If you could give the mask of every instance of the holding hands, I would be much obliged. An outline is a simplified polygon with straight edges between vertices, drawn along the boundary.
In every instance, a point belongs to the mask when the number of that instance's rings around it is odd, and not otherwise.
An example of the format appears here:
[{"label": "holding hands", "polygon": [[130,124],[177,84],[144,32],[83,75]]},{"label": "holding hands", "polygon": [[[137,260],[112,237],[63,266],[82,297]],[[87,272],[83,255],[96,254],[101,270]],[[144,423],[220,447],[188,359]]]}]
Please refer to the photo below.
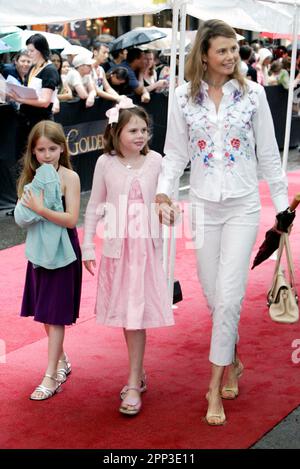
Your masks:
[{"label": "holding hands", "polygon": [[177,205],[173,204],[172,200],[165,194],[157,194],[155,199],[156,205],[156,211],[159,217],[160,223],[170,226],[174,225],[179,216],[181,212],[180,207]]}]

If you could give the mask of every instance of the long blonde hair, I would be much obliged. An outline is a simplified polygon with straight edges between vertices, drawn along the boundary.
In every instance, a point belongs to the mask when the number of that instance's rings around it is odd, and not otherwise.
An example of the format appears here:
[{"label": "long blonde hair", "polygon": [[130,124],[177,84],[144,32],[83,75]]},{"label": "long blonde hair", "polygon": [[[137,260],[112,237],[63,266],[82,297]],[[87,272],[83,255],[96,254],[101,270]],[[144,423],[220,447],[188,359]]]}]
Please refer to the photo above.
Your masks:
[{"label": "long blonde hair", "polygon": [[69,150],[62,126],[59,124],[49,120],[44,120],[36,124],[32,129],[29,135],[26,149],[22,159],[22,171],[17,183],[17,192],[19,199],[22,195],[23,191],[25,185],[31,182],[35,175],[37,169],[40,165],[33,153],[39,138],[45,137],[56,144],[61,146],[63,150],[60,156],[59,165],[72,169]]},{"label": "long blonde hair", "polygon": [[[205,71],[203,64],[203,56],[207,55],[207,53],[210,47],[210,40],[219,36],[235,39],[236,41],[236,34],[233,28],[223,21],[215,19],[211,19],[202,23],[199,27],[192,49],[188,56],[185,68],[185,76],[191,83],[190,94],[193,101],[195,100],[201,88],[201,84],[204,77]],[[244,93],[246,87],[246,81],[242,75],[239,68],[239,63],[238,61],[230,78],[237,79]]]}]

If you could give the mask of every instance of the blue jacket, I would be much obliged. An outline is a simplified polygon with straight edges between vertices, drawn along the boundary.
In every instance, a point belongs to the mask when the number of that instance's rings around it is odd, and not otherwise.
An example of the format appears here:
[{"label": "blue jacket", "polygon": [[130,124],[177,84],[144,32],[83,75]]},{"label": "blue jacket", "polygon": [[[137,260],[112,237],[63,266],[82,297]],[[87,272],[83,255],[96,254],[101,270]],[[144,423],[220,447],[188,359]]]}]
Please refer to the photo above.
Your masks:
[{"label": "blue jacket", "polygon": [[[43,267],[47,269],[54,269],[66,266],[76,260],[76,257],[66,228],[51,222],[40,216],[30,209],[23,205],[18,201],[14,213],[15,221],[20,227],[27,228],[26,247],[25,253],[28,260],[37,266]],[[49,209],[57,211],[64,211],[61,195],[59,175],[52,164],[43,164],[36,170],[36,174],[31,183],[26,185],[24,189],[31,189],[37,196],[42,189],[44,192],[44,205]]]}]

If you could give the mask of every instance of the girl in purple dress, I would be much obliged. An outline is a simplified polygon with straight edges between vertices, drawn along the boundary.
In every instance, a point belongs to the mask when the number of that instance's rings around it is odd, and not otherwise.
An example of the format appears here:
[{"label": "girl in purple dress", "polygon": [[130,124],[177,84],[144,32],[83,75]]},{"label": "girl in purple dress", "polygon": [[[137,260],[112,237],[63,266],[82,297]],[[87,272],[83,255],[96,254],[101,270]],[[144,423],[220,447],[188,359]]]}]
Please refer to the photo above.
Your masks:
[{"label": "girl in purple dress", "polygon": [[[29,135],[27,149],[24,155],[23,168],[18,184],[19,203],[35,213],[40,220],[35,223],[48,223],[58,225],[66,230],[75,254],[76,259],[67,265],[57,268],[45,268],[28,262],[21,312],[21,316],[34,316],[34,320],[43,323],[48,337],[48,362],[45,374],[41,383],[29,397],[33,400],[44,400],[51,397],[60,390],[61,384],[65,382],[71,371],[71,365],[66,354],[63,349],[65,326],[74,323],[78,317],[80,303],[82,270],[81,265],[81,253],[76,228],[76,224],[78,220],[80,204],[80,183],[79,176],[71,168],[69,152],[63,129],[60,124],[49,121],[41,121],[33,127]],[[43,189],[38,195],[24,186],[32,182],[39,167],[45,163],[53,165],[57,172],[61,195],[62,211],[56,211],[46,207]],[[52,240],[45,240],[45,246]],[[40,246],[43,253],[44,248]]]},{"label": "girl in purple dress", "polygon": [[161,167],[162,155],[148,149],[149,129],[149,119],[143,108],[135,106],[129,98],[107,112],[109,123],[104,135],[105,144],[104,153],[98,160],[95,169],[91,195],[86,212],[84,229],[83,256],[85,268],[93,275],[96,264],[95,247],[93,240],[99,220],[103,217],[105,222],[105,232],[98,278],[98,290],[95,311],[98,322],[105,325],[123,328],[129,359],[129,373],[127,385],[120,392],[121,399],[120,412],[127,415],[135,415],[141,410],[141,393],[146,390],[145,374],[143,365],[146,339],[146,328],[174,325],[170,298],[162,265],[162,247],[158,217],[155,212],[154,201],[158,177]]}]

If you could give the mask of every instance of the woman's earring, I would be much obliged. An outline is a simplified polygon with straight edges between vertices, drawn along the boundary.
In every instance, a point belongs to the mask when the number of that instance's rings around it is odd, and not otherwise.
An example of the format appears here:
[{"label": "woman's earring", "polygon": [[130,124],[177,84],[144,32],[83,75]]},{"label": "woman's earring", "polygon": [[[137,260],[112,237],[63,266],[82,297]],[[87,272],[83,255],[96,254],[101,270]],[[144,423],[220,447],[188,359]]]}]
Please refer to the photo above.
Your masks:
[{"label": "woman's earring", "polygon": [[203,60],[202,65],[204,73],[206,70],[207,72],[207,62],[204,62]]}]

